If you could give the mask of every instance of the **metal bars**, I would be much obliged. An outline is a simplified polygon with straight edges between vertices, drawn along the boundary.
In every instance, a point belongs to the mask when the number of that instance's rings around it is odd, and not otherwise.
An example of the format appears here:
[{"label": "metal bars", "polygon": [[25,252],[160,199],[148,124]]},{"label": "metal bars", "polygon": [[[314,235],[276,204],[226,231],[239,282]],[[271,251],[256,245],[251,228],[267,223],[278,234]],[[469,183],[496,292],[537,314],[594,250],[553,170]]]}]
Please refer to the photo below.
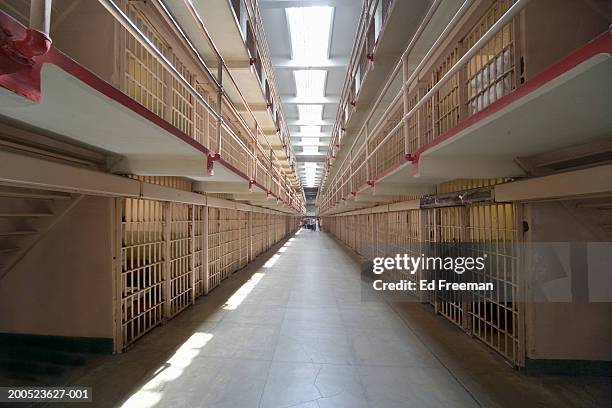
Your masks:
[{"label": "metal bars", "polygon": [[193,285],[194,271],[194,262],[192,242],[193,222],[192,206],[186,204],[168,203],[170,216],[168,221],[169,225],[170,257],[169,261],[170,265],[169,277],[170,281],[170,317],[177,314],[191,304],[195,297],[193,292],[195,289]]},{"label": "metal bars", "polygon": [[[169,202],[130,198],[124,198],[119,208],[120,215],[117,219],[117,235],[120,239],[120,250],[118,285],[118,350],[124,350],[156,326],[173,317],[194,303],[197,297],[206,294],[234,272],[244,267],[256,256],[297,228],[297,224],[291,222],[293,217],[281,215]],[[256,247],[254,253],[250,252],[252,247]]]},{"label": "metal bars", "polygon": [[[519,299],[520,259],[518,248],[519,240],[517,205],[512,203],[472,204],[472,205],[329,217],[323,217],[323,224],[330,233],[366,258],[407,253],[416,256],[423,255],[441,257],[484,257],[485,269],[472,275],[470,282],[484,283],[493,282],[495,291],[444,291],[436,290],[419,293],[419,300],[431,303],[439,314],[491,347],[514,365],[519,366],[524,364],[524,346],[520,331],[522,318]],[[460,283],[465,281],[466,277],[451,270],[439,270],[418,271],[414,274],[396,274],[385,278],[391,280],[407,279],[412,281],[437,279]],[[456,191],[462,186],[495,184],[498,180],[465,180],[438,186],[441,191]]]},{"label": "metal bars", "polygon": [[[340,164],[335,166],[335,175],[322,188],[317,200],[321,213],[333,208],[350,194],[363,185],[363,171],[372,170],[367,181],[373,182],[394,168],[412,159],[424,148],[466,119],[517,88],[517,63],[520,59],[520,51],[516,45],[517,16],[529,0],[496,0],[464,37],[456,38],[446,38],[471,5],[469,1],[465,2],[424,59],[412,73],[404,66],[401,90],[381,117],[370,123],[371,118],[382,98],[388,98],[385,87],[373,107],[363,126],[354,138],[355,142],[349,147],[351,151]],[[404,110],[400,118],[396,118],[395,102],[403,100]],[[400,62],[406,65],[412,48],[408,47]],[[442,40],[449,42],[441,55],[434,51],[442,45]],[[432,79],[423,85],[419,80],[428,77]],[[390,79],[399,74],[398,68],[391,74]],[[429,72],[420,72],[425,66],[429,66]],[[337,135],[333,135],[332,144],[336,142]],[[344,187],[349,184],[353,186],[350,190]]]},{"label": "metal bars", "polygon": [[[147,6],[124,1],[122,10],[111,0],[101,2],[124,28],[120,32],[120,47],[117,54],[117,64],[120,68],[121,88],[129,96],[160,117],[164,119],[220,157],[244,175],[261,183],[268,176],[281,180],[287,178],[273,153],[271,159],[258,153],[265,151],[258,140],[267,139],[258,125],[253,130],[244,120],[231,101],[220,93],[216,81],[205,68],[193,63],[181,53],[180,39],[166,38],[156,30],[157,17],[147,11]],[[303,209],[303,194],[299,194],[290,186],[277,183],[273,194],[298,211]],[[253,120],[257,121],[249,107],[245,105]],[[252,172],[251,168],[257,168],[259,179]],[[265,150],[271,149],[269,141]],[[230,82],[234,85],[232,77],[228,76]],[[272,190],[269,184],[265,189]]]},{"label": "metal bars", "polygon": [[121,261],[121,331],[123,342],[122,347],[126,348],[151,329],[162,322],[163,314],[163,281],[167,265],[165,257],[166,243],[164,227],[164,218],[163,203],[154,201],[128,198],[124,200],[121,228],[122,232]]},{"label": "metal bars", "polygon": [[516,204],[490,204],[471,206],[467,208],[468,213],[467,238],[474,243],[470,256],[487,256],[486,269],[475,275],[479,282],[495,281],[497,290],[493,292],[472,292],[472,300],[469,315],[471,327],[471,333],[515,364],[520,364],[519,318],[519,259],[517,247],[518,239],[518,225]]}]

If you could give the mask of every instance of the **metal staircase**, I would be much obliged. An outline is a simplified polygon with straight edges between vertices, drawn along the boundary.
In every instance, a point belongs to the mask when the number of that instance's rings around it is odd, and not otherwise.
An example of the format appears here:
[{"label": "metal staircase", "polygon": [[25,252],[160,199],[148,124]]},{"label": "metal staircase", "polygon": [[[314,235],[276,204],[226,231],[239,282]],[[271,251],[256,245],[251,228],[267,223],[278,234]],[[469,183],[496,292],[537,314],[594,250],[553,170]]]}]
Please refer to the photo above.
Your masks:
[{"label": "metal staircase", "polygon": [[82,199],[83,195],[78,195],[40,190],[0,186],[0,281],[6,277],[10,272],[44,236],[50,230]]}]

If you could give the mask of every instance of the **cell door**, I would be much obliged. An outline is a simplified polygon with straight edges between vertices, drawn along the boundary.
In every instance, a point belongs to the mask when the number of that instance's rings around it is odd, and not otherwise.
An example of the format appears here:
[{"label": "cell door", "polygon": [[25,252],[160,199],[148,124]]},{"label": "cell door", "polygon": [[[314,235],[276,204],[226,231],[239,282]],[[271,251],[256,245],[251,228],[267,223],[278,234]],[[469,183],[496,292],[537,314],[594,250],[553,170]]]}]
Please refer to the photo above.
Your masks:
[{"label": "cell door", "polygon": [[[462,248],[462,244],[465,240],[465,227],[467,211],[465,207],[446,207],[434,209],[437,225],[437,242],[435,246],[435,256],[443,259],[449,257],[455,259],[463,256]],[[436,311],[458,326],[467,329],[467,321],[465,317],[466,308],[468,307],[462,291],[448,290],[438,290],[437,287],[434,293],[434,304]],[[450,283],[460,283],[464,281],[464,276],[455,272],[454,270],[447,270],[436,266],[434,274],[437,281],[443,280]]]},{"label": "cell door", "polygon": [[193,303],[194,295],[194,284],[193,245],[193,219],[192,206],[187,204],[169,203],[169,224],[168,228],[170,236],[170,256],[169,260],[170,264],[169,276],[170,284],[170,296],[169,317],[173,317],[180,312]]},{"label": "cell door", "polygon": [[164,225],[165,220],[164,203],[157,201],[127,198],[123,200],[121,223],[121,281],[120,285],[121,295],[121,325],[122,349],[126,348],[150,330],[162,322],[164,315],[163,305],[164,301],[163,293],[165,260],[166,240]]},{"label": "cell door", "polygon": [[517,205],[509,203],[474,205],[467,207],[468,214],[467,237],[470,242],[470,256],[486,256],[485,269],[473,276],[480,282],[494,282],[495,291],[475,291],[471,293],[471,303],[469,313],[472,334],[498,352],[514,364],[521,365],[522,355],[520,336],[519,283],[519,235],[517,211]]}]

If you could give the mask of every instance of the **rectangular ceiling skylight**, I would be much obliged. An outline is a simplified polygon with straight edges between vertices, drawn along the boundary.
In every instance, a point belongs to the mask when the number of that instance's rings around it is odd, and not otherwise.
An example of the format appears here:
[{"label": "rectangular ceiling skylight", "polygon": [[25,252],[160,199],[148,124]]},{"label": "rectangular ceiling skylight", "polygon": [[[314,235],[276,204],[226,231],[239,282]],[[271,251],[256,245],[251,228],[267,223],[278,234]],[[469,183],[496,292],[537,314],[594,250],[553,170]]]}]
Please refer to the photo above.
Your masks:
[{"label": "rectangular ceiling skylight", "polygon": [[319,135],[321,132],[321,126],[319,125],[303,125],[301,126],[300,127],[300,133],[305,135],[312,136]]},{"label": "rectangular ceiling skylight", "polygon": [[303,150],[304,154],[317,154],[319,153],[318,148],[318,146],[303,146]]},{"label": "rectangular ceiling skylight", "polygon": [[299,116],[299,121],[313,124],[320,123],[322,119],[323,105],[297,105]]},{"label": "rectangular ceiling skylight", "polygon": [[315,6],[313,7],[291,7],[286,9],[286,13],[290,31],[292,51],[292,59],[305,63],[305,65],[311,65],[328,59],[330,34],[333,15],[333,7],[325,6]]},{"label": "rectangular ceiling skylight", "polygon": [[317,137],[303,137],[301,140],[303,145],[318,145],[320,141],[321,140]]},{"label": "rectangular ceiling skylight", "polygon": [[312,99],[324,97],[326,74],[328,73],[324,70],[296,70],[294,73],[296,88],[296,97],[303,99]]}]

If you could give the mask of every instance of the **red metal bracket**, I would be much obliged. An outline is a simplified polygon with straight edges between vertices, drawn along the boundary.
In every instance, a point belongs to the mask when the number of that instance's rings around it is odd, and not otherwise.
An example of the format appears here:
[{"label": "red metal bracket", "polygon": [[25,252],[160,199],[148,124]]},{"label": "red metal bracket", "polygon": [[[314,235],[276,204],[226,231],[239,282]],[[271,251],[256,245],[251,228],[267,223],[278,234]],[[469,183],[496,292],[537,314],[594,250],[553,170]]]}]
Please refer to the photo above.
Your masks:
[{"label": "red metal bracket", "polygon": [[250,179],[248,183],[248,192],[251,193],[253,192],[253,188],[251,187],[256,184],[256,180],[254,179]]},{"label": "red metal bracket", "polygon": [[214,174],[214,162],[220,159],[220,154],[218,153],[212,153],[208,155],[207,160],[207,172],[209,176],[213,176]]},{"label": "red metal bracket", "polygon": [[371,186],[373,187],[375,183],[374,180],[368,180],[366,183],[366,184]]},{"label": "red metal bracket", "polygon": [[252,65],[253,65],[257,62],[257,58],[250,58],[249,60],[249,64]]},{"label": "red metal bracket", "polygon": [[29,28],[25,30],[25,36],[21,39],[15,40],[12,32],[8,28],[4,27],[0,33],[0,51],[14,62],[21,65],[32,66],[35,64],[34,58],[44,55],[50,50],[52,41],[47,35],[38,31]]},{"label": "red metal bracket", "polygon": [[374,60],[374,54],[372,53],[368,53],[367,55],[367,59],[371,62],[375,61]]},{"label": "red metal bracket", "polygon": [[407,153],[405,156],[405,159],[410,162],[415,163],[413,162],[417,161],[417,156],[411,153]]}]

